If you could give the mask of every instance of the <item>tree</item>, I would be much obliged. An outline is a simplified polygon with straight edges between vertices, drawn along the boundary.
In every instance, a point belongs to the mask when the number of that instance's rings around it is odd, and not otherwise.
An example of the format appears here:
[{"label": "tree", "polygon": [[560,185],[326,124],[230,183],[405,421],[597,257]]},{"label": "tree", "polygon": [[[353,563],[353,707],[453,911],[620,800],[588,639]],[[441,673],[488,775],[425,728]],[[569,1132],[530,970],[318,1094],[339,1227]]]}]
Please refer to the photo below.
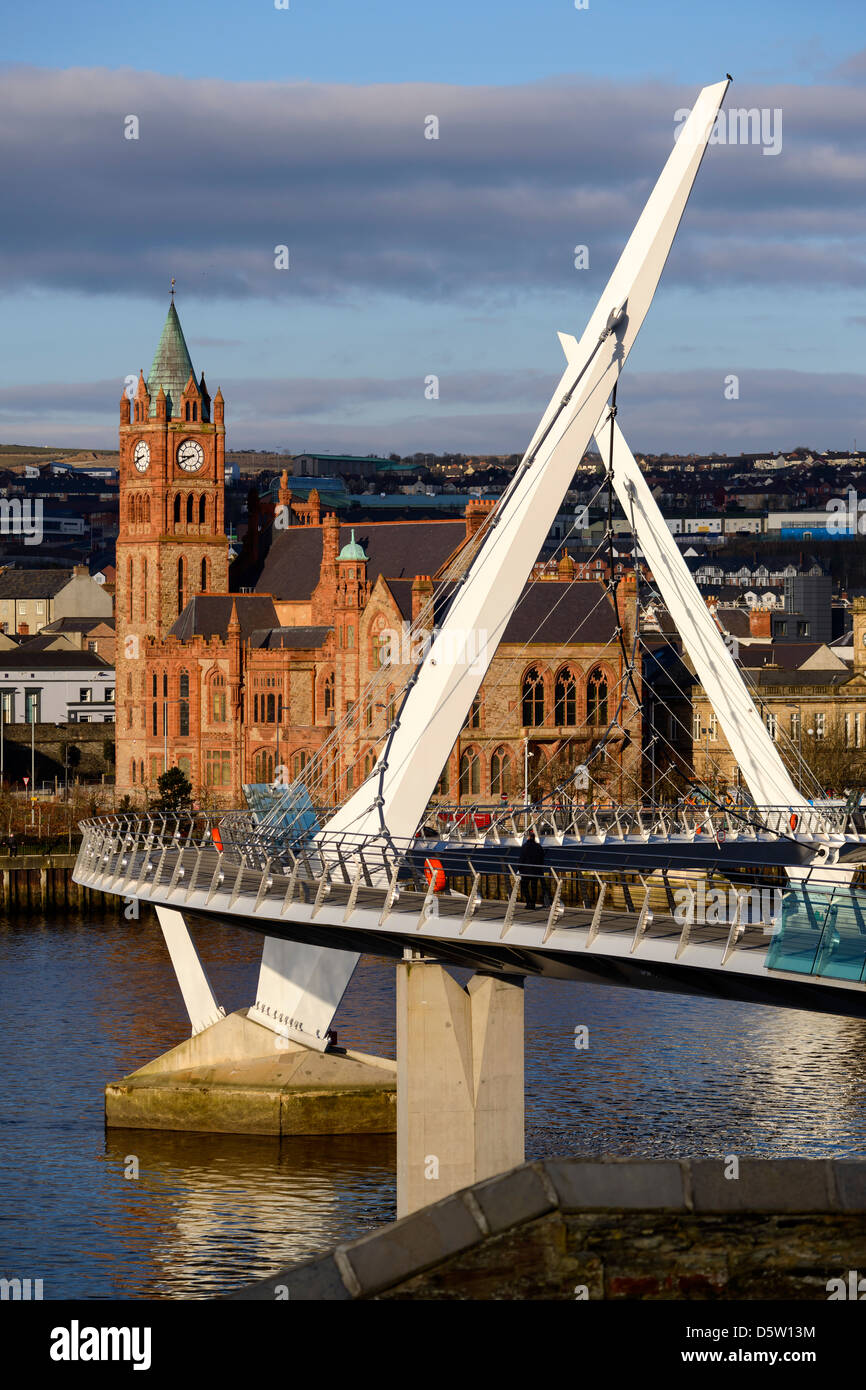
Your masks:
[{"label": "tree", "polygon": [[152,807],[157,813],[174,814],[189,809],[192,790],[191,783],[179,767],[171,767],[157,778],[159,796]]}]

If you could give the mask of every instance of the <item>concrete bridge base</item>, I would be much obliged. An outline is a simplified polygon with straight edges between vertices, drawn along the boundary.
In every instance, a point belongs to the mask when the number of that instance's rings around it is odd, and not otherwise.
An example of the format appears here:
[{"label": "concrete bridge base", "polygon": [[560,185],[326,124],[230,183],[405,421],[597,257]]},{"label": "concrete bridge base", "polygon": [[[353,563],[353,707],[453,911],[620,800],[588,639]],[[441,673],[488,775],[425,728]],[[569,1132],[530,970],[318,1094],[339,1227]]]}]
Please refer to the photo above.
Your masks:
[{"label": "concrete bridge base", "polygon": [[473,976],[464,990],[437,962],[408,958],[397,967],[397,1045],[398,1067],[397,1116],[397,1217],[402,1217],[467,1186],[521,1164],[524,1158],[524,984],[482,974]]},{"label": "concrete bridge base", "polygon": [[318,1135],[352,1133],[393,1133],[396,1128],[396,1062],[354,1051],[318,1052],[280,1036],[248,1018],[244,1009],[222,1018],[127,1077],[105,1088],[105,1114],[108,1127],[283,1135]]}]

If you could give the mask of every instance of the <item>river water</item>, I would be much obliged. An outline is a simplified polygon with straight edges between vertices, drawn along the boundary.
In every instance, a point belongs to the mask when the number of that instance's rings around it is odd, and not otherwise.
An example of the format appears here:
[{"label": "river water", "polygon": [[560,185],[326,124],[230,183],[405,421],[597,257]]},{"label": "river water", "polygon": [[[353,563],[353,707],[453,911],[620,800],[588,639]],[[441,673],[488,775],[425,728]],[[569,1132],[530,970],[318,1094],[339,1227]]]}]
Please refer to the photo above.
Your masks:
[{"label": "river water", "polygon": [[[210,1298],[391,1220],[395,1214],[395,1141],[391,1135],[293,1140],[104,1130],[102,1088],[189,1035],[186,1017],[155,917],[129,922],[109,914],[91,919],[24,916],[0,924],[0,1276],[44,1279],[44,1298]],[[662,1156],[866,1156],[866,1023],[766,1007],[530,979],[526,988],[527,1158],[569,1153]],[[375,958],[362,958],[335,1022],[341,1044],[394,1056],[394,967]],[[219,1000],[229,1012],[253,999],[261,940],[232,926],[197,932],[198,946]],[[124,1176],[129,1156],[138,1158],[139,1178]]]}]

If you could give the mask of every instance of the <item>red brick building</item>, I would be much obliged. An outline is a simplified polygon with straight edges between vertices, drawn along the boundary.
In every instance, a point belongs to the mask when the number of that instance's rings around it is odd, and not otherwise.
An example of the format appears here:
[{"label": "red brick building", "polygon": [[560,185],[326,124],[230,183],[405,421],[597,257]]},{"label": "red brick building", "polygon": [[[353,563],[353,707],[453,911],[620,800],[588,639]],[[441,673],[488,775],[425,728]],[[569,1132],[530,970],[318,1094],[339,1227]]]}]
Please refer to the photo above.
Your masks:
[{"label": "red brick building", "polygon": [[[197,383],[173,302],[149,376],[120,408],[120,532],[117,549],[117,788],[138,801],[153,793],[165,763],[183,768],[203,804],[243,805],[242,784],[272,781],[281,767],[297,778],[382,665],[383,647],[416,618],[485,518],[490,503],[470,502],[462,519],[345,524],[323,511],[316,491],[302,504],[293,498],[284,473],[276,503],[252,502],[247,537],[230,575],[224,516],[224,402],[219,390],[211,403],[203,375]],[[604,584],[577,581],[567,556],[553,577],[527,585],[439,787],[443,799],[472,801],[522,791],[527,746],[532,784],[545,785],[544,771],[582,760],[619,709],[624,670],[613,602]],[[371,769],[410,668],[395,650],[382,697],[358,712],[330,778],[329,795],[340,799]],[[620,713],[612,741],[618,795],[630,796],[629,782],[640,774],[640,723],[631,701]],[[620,612],[629,643],[636,611],[633,591],[621,585]]]}]

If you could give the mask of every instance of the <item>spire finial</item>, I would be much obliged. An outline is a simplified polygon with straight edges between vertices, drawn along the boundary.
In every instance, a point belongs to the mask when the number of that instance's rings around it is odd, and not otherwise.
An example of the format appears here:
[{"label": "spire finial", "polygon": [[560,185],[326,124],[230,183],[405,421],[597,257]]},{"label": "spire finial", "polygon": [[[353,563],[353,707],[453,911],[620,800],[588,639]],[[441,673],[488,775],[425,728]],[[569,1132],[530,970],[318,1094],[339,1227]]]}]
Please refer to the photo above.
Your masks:
[{"label": "spire finial", "polygon": [[171,298],[172,302],[174,301],[175,291],[175,279],[173,276],[171,279]]}]

